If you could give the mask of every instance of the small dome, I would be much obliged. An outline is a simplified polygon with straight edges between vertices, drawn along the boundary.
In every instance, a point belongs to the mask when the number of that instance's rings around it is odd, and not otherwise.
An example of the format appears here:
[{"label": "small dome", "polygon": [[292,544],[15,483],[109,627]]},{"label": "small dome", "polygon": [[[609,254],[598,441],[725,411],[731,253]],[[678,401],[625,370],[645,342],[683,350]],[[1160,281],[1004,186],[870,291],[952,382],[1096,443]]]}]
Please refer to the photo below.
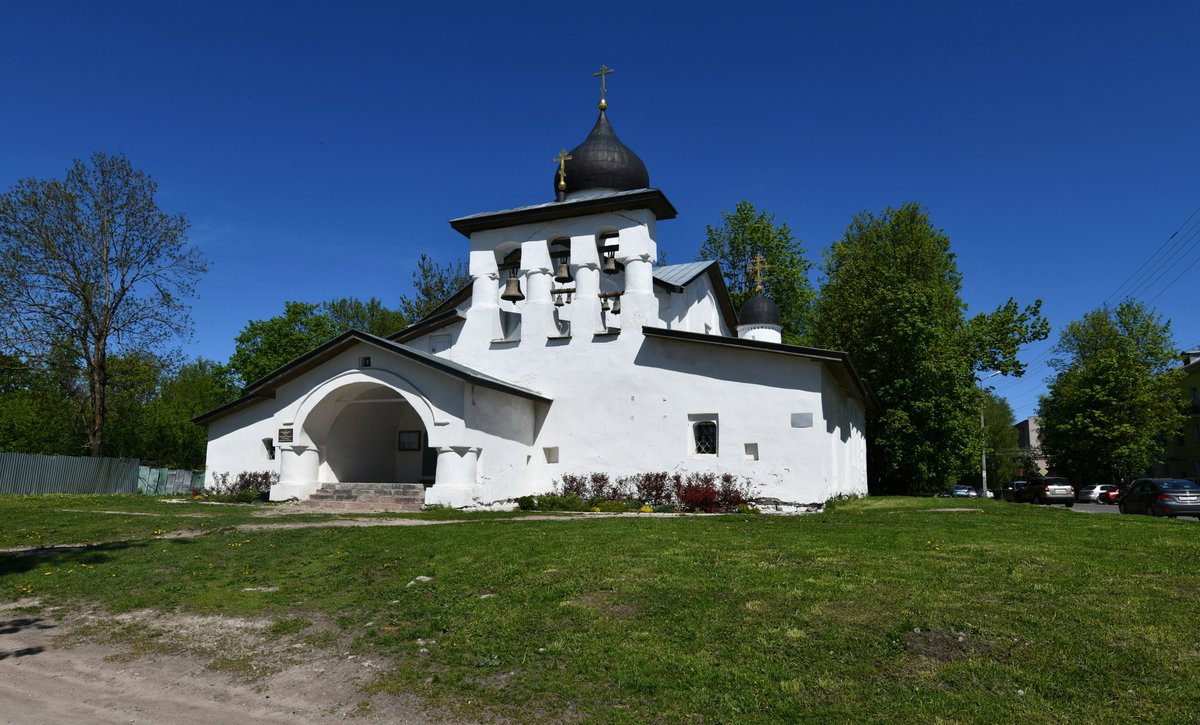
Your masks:
[{"label": "small dome", "polygon": [[739,326],[752,325],[767,325],[782,326],[781,317],[778,309],[774,302],[760,293],[744,303],[739,313],[738,322]]},{"label": "small dome", "polygon": [[[566,194],[590,190],[607,190],[622,191],[649,188],[649,176],[645,164],[632,150],[620,141],[608,121],[606,114],[602,109],[595,125],[585,140],[570,152],[571,159],[565,163]],[[554,190],[558,190],[559,175],[557,168],[553,178]]]}]

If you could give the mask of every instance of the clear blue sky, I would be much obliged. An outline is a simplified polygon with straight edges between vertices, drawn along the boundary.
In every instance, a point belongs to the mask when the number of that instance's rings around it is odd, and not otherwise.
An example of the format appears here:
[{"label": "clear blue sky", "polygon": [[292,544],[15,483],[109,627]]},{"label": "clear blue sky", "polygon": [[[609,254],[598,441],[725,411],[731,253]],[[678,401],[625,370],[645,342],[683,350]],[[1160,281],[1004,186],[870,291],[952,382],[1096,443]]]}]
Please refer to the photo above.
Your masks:
[{"label": "clear blue sky", "polygon": [[[679,219],[659,225],[659,243],[673,263],[694,259],[707,225],[744,198],[788,223],[815,261],[856,212],[918,200],[953,240],[971,313],[990,310],[1013,295],[1022,303],[1041,297],[1055,330],[1112,297],[1150,259],[1137,293],[1170,319],[1180,347],[1200,344],[1195,281],[1200,272],[1200,214],[1156,257],[1155,252],[1200,204],[1199,3],[723,3],[706,12],[702,3],[578,3],[510,4],[57,2],[1,3],[0,189],[20,178],[61,176],[71,161],[97,151],[122,152],[159,182],[161,207],[189,216],[192,240],[212,262],[193,307],[197,333],[184,352],[226,361],[245,322],[279,314],[285,301],[376,296],[392,306],[409,287],[414,260],[423,250],[446,262],[465,256],[466,240],[448,228],[448,218],[550,200],[555,152],[581,142],[594,121],[598,87],[591,74],[603,63],[617,70],[609,79],[610,120],[679,211]],[[1054,335],[1022,356],[1033,363],[1024,380],[992,379],[1020,418],[1034,413]]]}]

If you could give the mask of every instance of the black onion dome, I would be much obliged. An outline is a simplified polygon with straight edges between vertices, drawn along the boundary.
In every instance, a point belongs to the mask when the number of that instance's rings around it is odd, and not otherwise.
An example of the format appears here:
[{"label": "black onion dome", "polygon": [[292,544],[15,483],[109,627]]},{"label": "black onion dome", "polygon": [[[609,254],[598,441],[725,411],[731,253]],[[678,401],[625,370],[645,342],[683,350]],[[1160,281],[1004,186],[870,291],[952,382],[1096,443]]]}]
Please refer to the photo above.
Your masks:
[{"label": "black onion dome", "polygon": [[777,307],[771,300],[759,293],[744,303],[739,313],[738,322],[739,326],[744,325],[767,325],[782,326],[781,317]]},{"label": "black onion dome", "polygon": [[[566,190],[567,195],[576,192],[598,189],[621,191],[649,188],[649,176],[645,165],[635,152],[621,142],[613,130],[603,109],[595,125],[585,140],[569,152],[571,159],[565,164]],[[553,189],[558,190],[559,175],[556,168]]]}]

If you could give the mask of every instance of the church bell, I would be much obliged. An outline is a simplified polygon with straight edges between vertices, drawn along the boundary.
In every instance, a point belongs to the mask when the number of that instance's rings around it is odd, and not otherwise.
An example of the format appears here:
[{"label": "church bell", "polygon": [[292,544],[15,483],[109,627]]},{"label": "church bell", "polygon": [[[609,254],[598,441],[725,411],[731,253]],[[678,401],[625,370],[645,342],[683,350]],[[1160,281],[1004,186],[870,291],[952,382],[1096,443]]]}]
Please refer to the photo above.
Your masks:
[{"label": "church bell", "polygon": [[613,315],[621,315],[621,299],[619,295],[614,300],[611,311]]},{"label": "church bell", "polygon": [[521,290],[520,282],[516,275],[512,274],[506,281],[504,292],[500,295],[502,300],[514,302],[526,299]]},{"label": "church bell", "polygon": [[617,262],[615,258],[615,252],[610,252],[605,258],[603,269],[604,274],[615,274],[619,271],[617,266]]},{"label": "church bell", "polygon": [[566,259],[561,259],[554,277],[554,281],[561,284],[569,283],[573,281]]}]

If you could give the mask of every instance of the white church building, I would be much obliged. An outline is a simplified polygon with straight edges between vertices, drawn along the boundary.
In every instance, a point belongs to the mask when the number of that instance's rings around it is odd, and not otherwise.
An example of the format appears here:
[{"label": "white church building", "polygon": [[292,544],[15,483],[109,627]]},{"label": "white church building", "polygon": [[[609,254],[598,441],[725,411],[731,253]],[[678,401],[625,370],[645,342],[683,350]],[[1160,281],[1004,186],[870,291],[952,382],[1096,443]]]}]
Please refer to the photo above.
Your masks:
[{"label": "white church building", "polygon": [[599,119],[583,143],[561,157],[554,178],[555,201],[453,219],[450,226],[469,240],[470,285],[418,322],[386,339],[356,331],[347,331],[247,387],[242,398],[196,419],[208,427],[207,474],[271,470],[279,474],[271,500],[306,499],[320,489],[351,484],[423,484],[424,501],[459,507],[493,503],[550,491],[563,474],[605,473],[612,477],[655,471],[728,473],[747,478],[761,497],[800,505],[867,491],[865,417],[873,399],[845,353],[782,344],[779,312],[762,294],[734,311],[716,261],[657,266],[657,224],[677,216],[665,194],[652,187],[643,161],[616,137],[601,100]]}]

